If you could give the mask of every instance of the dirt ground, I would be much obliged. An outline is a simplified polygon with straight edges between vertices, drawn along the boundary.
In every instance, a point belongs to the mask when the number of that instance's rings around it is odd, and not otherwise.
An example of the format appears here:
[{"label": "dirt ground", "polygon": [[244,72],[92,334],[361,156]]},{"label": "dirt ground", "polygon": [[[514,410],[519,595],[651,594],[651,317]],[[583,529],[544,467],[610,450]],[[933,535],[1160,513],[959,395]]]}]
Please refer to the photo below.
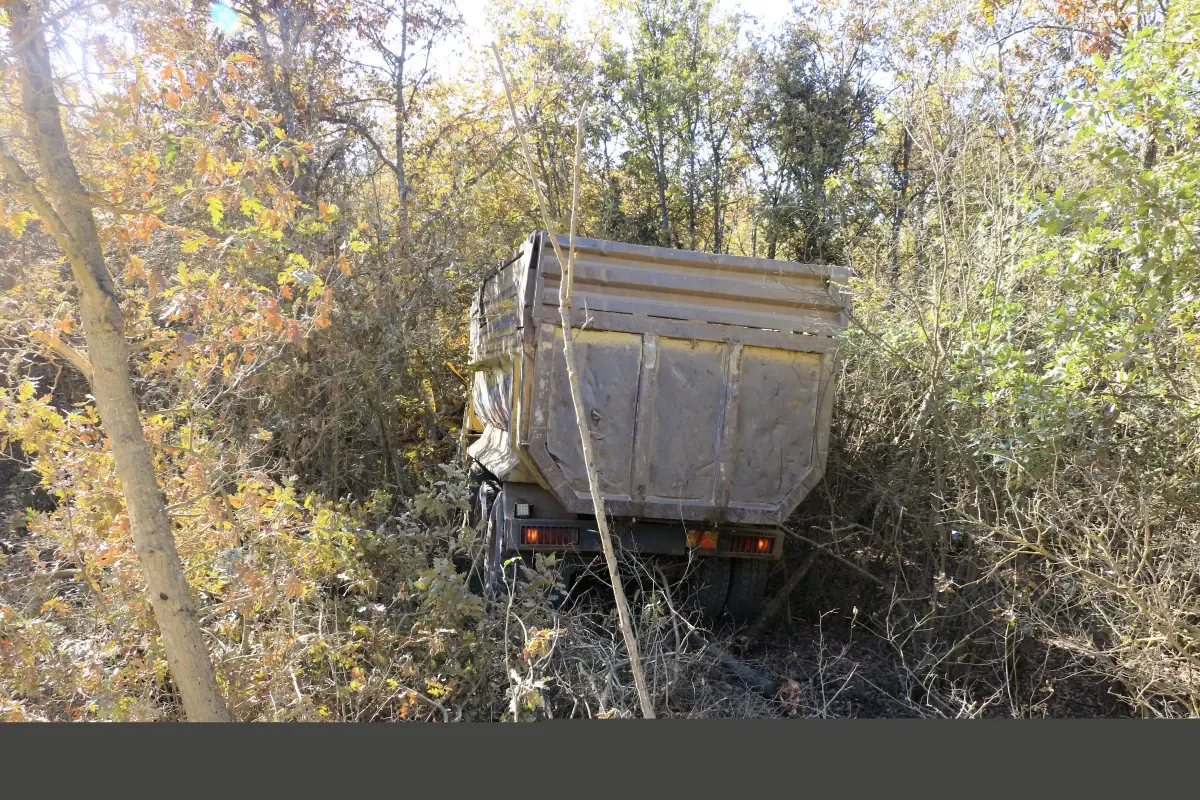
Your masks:
[{"label": "dirt ground", "polygon": [[[1079,718],[1128,716],[1129,710],[1115,698],[1112,683],[1080,666],[1075,658],[1037,641],[1021,650],[1009,668],[979,668],[977,681],[968,674],[958,679],[956,687],[930,677],[941,672],[913,662],[901,636],[883,636],[870,586],[831,560],[823,559],[810,578],[793,592],[788,608],[755,640],[738,639],[738,656],[778,684],[800,694],[808,716],[878,718],[927,716],[944,717],[1034,717]],[[777,574],[768,588],[768,598],[781,588],[782,577]],[[994,677],[1008,674],[1007,682]]]}]

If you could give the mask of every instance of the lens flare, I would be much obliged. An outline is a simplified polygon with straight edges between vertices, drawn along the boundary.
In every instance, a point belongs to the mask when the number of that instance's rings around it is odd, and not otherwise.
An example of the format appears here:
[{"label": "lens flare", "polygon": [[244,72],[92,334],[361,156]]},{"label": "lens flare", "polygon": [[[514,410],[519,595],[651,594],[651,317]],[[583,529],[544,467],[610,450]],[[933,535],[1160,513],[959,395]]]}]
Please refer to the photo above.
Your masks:
[{"label": "lens flare", "polygon": [[223,33],[231,34],[239,28],[240,22],[237,12],[229,6],[224,3],[210,3],[210,15],[213,22]]}]

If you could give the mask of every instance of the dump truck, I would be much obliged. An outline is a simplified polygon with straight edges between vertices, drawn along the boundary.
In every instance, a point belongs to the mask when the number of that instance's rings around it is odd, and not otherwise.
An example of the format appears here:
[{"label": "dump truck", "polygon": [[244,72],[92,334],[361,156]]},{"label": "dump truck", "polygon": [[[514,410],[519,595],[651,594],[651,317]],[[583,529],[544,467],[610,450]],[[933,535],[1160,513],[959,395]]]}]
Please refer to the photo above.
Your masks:
[{"label": "dump truck", "polygon": [[[598,479],[617,546],[622,553],[688,566],[697,605],[709,616],[753,617],[761,607],[770,566],[782,556],[784,523],[823,476],[827,454],[839,334],[848,322],[847,268],[576,238],[571,318],[577,371]],[[503,564],[544,551],[592,559],[602,551],[565,363],[558,291],[563,272],[547,233],[540,230],[482,280],[470,310],[469,393],[461,443],[473,469],[479,586],[490,593],[503,583]],[[560,234],[557,242],[565,255],[569,240]]]}]

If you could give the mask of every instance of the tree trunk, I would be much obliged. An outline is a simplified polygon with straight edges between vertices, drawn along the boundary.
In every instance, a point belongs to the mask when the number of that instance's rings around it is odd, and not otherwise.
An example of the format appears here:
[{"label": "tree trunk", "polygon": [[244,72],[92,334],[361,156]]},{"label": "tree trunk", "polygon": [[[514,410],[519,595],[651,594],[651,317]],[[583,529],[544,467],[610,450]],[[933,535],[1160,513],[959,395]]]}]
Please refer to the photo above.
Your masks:
[{"label": "tree trunk", "polygon": [[583,113],[578,121],[568,254],[565,261],[555,240],[553,231],[547,231],[560,264],[559,308],[567,375],[596,522],[618,610],[618,620],[629,655],[630,664],[643,717],[649,719],[656,717],[643,670],[637,637],[632,627],[631,614],[623,587],[609,525],[602,488],[599,483],[592,447],[592,437],[578,376],[570,314],[574,272],[575,234],[578,199],[580,153],[582,148]]},{"label": "tree trunk", "polygon": [[67,255],[80,295],[80,310],[92,368],[92,388],[127,505],[135,547],[143,572],[173,679],[189,721],[230,721],[231,713],[219,689],[172,533],[163,493],[157,483],[151,453],[144,434],[128,366],[128,354],[116,289],[109,275],[91,206],[70,154],[61,122],[44,30],[26,0],[7,2],[12,27],[10,39],[20,62],[20,79],[23,104],[41,173],[48,188],[47,198],[9,153],[1,157],[5,173],[22,191]]},{"label": "tree trunk", "polygon": [[768,222],[767,235],[768,239],[767,246],[767,258],[773,260],[776,258],[778,233],[778,208],[780,201],[780,196],[777,194],[771,198],[771,212]]},{"label": "tree trunk", "polygon": [[721,194],[719,182],[714,186],[713,195],[714,235],[713,253],[720,254],[723,252],[722,227],[722,221]]},{"label": "tree trunk", "polygon": [[657,138],[656,167],[662,243],[662,247],[671,247],[671,235],[666,192],[667,188],[667,182],[665,160],[665,136],[663,132],[662,118],[660,113],[657,122],[658,137]]},{"label": "tree trunk", "polygon": [[713,207],[713,252],[720,255],[723,251],[722,189],[722,174],[721,142],[717,140],[710,145],[712,154],[714,172],[712,197]]},{"label": "tree trunk", "polygon": [[559,307],[567,374],[598,531],[617,606],[619,624],[626,647],[643,717],[651,719],[656,717],[643,670],[637,637],[632,627],[631,614],[621,581],[604,502],[591,447],[591,436],[576,366],[570,315],[574,265],[575,238],[584,117],[584,110],[577,120],[568,255],[564,257],[554,235],[549,216],[547,203],[537,182],[527,140],[522,130],[498,46],[493,43],[492,47],[535,196],[543,217],[547,237],[553,248],[560,266]]},{"label": "tree trunk", "polygon": [[898,256],[900,234],[905,217],[909,182],[909,166],[913,141],[909,132],[905,126],[903,136],[899,162],[897,170],[897,204],[893,215],[889,253],[890,262],[889,269],[893,281],[898,281],[900,272]]},{"label": "tree trunk", "polygon": [[399,212],[399,239],[401,256],[407,253],[409,230],[409,222],[407,200],[408,191],[405,170],[406,131],[407,109],[404,97],[404,75],[408,41],[408,5],[407,0],[402,4],[401,38],[400,53],[395,65],[394,78],[395,101],[394,99],[396,120],[395,127],[395,143],[396,151],[395,170],[397,185]]},{"label": "tree trunk", "polygon": [[690,134],[691,138],[689,145],[688,212],[689,249],[693,251],[697,249],[696,233],[698,208],[699,203],[698,194],[698,182],[696,174],[695,151],[695,139],[694,131]]}]

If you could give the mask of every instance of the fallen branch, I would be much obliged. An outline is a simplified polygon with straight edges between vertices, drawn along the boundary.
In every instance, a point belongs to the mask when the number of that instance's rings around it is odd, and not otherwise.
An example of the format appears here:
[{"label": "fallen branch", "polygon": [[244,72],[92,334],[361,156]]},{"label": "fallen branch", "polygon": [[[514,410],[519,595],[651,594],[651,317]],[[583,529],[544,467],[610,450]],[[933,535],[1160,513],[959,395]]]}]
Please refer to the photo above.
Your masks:
[{"label": "fallen branch", "polygon": [[834,552],[824,545],[792,529],[785,526],[784,531],[795,538],[815,548],[851,569],[881,588],[887,588],[887,584],[883,580],[846,558]]},{"label": "fallen branch", "polygon": [[450,361],[446,360],[444,364],[458,379],[466,388],[471,389],[471,382],[458,370],[453,365]]},{"label": "fallen branch", "polygon": [[689,632],[689,636],[696,645],[708,650],[718,657],[720,663],[765,697],[772,698],[776,695],[777,687],[773,681],[736,658],[720,647],[707,640],[693,627]]},{"label": "fallen branch", "polygon": [[40,583],[69,578],[74,579],[81,575],[83,571],[76,569],[62,569],[44,573],[40,573],[17,577],[0,583],[0,590],[5,590],[26,584],[33,583]]}]

